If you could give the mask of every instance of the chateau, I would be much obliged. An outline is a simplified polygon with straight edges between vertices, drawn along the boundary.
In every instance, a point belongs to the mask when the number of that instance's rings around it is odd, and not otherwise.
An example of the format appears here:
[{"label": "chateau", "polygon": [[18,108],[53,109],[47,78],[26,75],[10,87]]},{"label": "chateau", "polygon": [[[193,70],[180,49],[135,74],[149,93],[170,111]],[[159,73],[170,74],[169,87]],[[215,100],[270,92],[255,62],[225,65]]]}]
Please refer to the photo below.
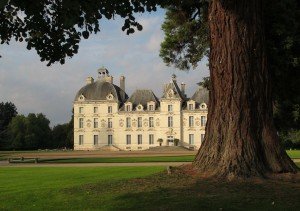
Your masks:
[{"label": "chateau", "polygon": [[176,77],[177,76],[173,75],[170,82],[164,85],[162,96],[159,98],[150,90],[136,90],[129,98],[125,91],[125,76],[120,76],[120,86],[113,84],[113,78],[105,68],[98,69],[98,79],[94,80],[91,76],[86,79],[86,85],[78,91],[74,100],[74,150],[97,150],[103,147],[106,147],[124,150],[143,150],[159,146],[172,146],[177,145],[195,149],[199,148],[204,138],[207,115],[208,95],[208,91],[200,85],[192,97],[188,98],[185,93],[185,84],[181,82],[180,89],[178,85]]}]

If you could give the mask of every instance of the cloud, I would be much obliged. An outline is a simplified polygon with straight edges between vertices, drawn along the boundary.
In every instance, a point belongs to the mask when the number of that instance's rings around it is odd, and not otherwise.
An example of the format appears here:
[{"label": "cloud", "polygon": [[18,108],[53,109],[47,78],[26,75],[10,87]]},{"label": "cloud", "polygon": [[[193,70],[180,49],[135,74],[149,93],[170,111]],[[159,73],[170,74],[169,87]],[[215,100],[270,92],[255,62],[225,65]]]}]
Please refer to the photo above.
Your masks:
[{"label": "cloud", "polygon": [[196,83],[200,81],[203,77],[208,75],[208,69],[205,64],[207,61],[199,63],[199,67],[195,70],[188,72],[178,71],[171,67],[166,67],[159,55],[160,44],[163,39],[163,34],[161,30],[161,24],[163,21],[163,12],[138,16],[138,20],[143,26],[143,31],[128,36],[120,29],[124,22],[119,19],[112,22],[105,21],[101,23],[102,28],[100,34],[93,35],[87,40],[83,40],[80,44],[79,53],[72,58],[66,61],[64,65],[56,64],[48,68],[45,63],[41,63],[40,59],[34,50],[28,51],[24,43],[12,43],[8,46],[2,46],[1,53],[0,80],[0,101],[10,101],[16,104],[19,113],[27,114],[30,112],[36,113],[43,112],[50,120],[52,126],[59,123],[64,123],[69,121],[71,117],[72,105],[76,93],[85,83],[86,77],[90,76],[97,77],[97,69],[103,65],[108,68],[110,72],[114,77],[115,84],[119,85],[119,77],[123,74],[126,78],[126,91],[130,96],[135,89],[143,88],[152,89],[158,97],[161,97],[163,84],[169,82],[172,74],[175,73],[178,77],[178,82],[185,82],[187,85],[187,92],[190,97],[197,88]]}]

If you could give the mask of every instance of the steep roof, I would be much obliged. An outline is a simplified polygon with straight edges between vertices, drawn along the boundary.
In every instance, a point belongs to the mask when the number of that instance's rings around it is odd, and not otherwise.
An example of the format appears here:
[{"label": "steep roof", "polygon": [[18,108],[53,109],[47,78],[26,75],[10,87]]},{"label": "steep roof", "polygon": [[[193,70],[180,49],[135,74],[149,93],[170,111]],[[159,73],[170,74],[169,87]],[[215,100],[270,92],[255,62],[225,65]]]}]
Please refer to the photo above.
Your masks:
[{"label": "steep roof", "polygon": [[190,100],[194,100],[198,105],[202,103],[204,103],[208,105],[209,99],[209,91],[205,88],[201,86],[199,86],[199,87],[194,94],[190,99]]},{"label": "steep roof", "polygon": [[84,96],[86,100],[106,100],[106,97],[110,94],[112,94],[117,101],[123,103],[121,102],[125,102],[128,97],[126,93],[119,87],[111,83],[105,81],[101,81],[99,80],[89,84],[88,84],[81,88],[77,93],[74,100],[77,101],[79,96],[82,95]]},{"label": "steep roof", "polygon": [[131,102],[133,106],[133,108],[140,104],[145,108],[147,107],[147,103],[151,101],[154,101],[156,104],[157,107],[159,105],[159,101],[157,97],[155,95],[152,90],[136,90],[130,97],[126,102]]}]

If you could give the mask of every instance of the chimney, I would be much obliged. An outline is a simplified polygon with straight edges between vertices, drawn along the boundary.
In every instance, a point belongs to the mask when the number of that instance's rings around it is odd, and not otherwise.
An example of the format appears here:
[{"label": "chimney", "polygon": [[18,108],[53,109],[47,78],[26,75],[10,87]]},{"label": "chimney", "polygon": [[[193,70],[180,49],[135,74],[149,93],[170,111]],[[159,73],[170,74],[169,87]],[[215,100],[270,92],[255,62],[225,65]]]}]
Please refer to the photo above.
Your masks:
[{"label": "chimney", "polygon": [[105,81],[110,83],[113,84],[113,77],[111,76],[106,76],[105,79]]},{"label": "chimney", "polygon": [[120,87],[125,93],[125,78],[126,77],[122,76],[120,78]]},{"label": "chimney", "polygon": [[185,90],[186,84],[182,82],[181,85],[181,91],[184,96],[185,94]]},{"label": "chimney", "polygon": [[90,84],[94,82],[94,81],[93,77],[87,77],[86,82],[86,84]]}]

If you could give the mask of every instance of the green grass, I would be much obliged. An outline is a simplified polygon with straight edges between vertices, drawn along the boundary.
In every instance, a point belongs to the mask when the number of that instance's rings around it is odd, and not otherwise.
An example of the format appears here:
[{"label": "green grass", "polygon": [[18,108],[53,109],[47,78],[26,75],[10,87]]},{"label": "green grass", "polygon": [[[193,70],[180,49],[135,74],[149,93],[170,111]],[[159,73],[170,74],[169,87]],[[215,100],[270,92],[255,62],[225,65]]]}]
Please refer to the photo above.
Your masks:
[{"label": "green grass", "polygon": [[299,210],[300,206],[299,196],[300,192],[299,183],[286,182],[282,181],[254,181],[229,183],[228,182],[202,179],[193,177],[183,174],[174,174],[168,175],[162,171],[164,167],[102,167],[98,168],[84,167],[68,167],[64,168],[58,167],[2,167],[0,170],[0,210],[220,210],[221,207],[224,210]]},{"label": "green grass", "polygon": [[[93,168],[87,167],[79,168],[69,167],[65,168],[55,167],[26,168],[18,167],[4,167],[0,169],[0,179],[1,183],[0,188],[0,210],[30,210],[34,209],[39,210],[43,209],[48,210],[53,210],[84,209],[90,206],[93,207],[90,203],[90,194],[86,191],[81,189],[82,185],[96,184],[103,185],[113,184],[122,180],[127,180],[131,178],[143,177],[148,176],[161,171],[164,167],[111,167]],[[97,206],[100,206],[99,202],[103,200],[102,196],[97,196],[92,196],[92,201],[97,202]],[[73,196],[69,194],[68,189],[78,189],[78,193]],[[113,195],[107,194],[105,197],[106,200],[112,200]]]},{"label": "green grass", "polygon": [[293,159],[300,159],[300,150],[286,150],[287,154]]}]

